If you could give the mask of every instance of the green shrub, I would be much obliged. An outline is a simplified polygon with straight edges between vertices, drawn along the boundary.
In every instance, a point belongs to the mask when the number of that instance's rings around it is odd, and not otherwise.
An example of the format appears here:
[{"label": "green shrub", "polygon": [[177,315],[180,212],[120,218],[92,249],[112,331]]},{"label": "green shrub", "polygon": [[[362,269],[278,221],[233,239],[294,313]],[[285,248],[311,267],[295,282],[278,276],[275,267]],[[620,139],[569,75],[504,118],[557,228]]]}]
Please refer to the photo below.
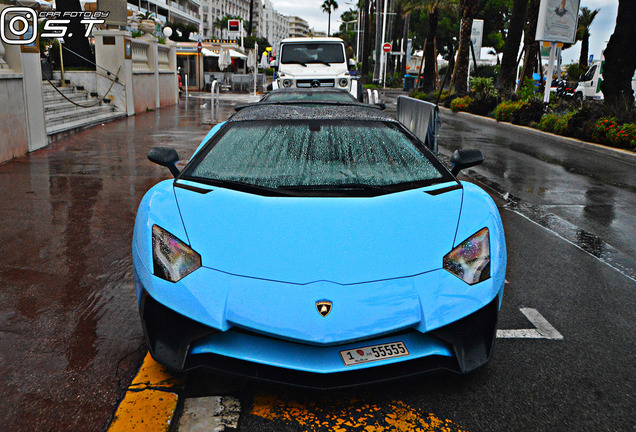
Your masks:
[{"label": "green shrub", "polygon": [[535,92],[537,92],[539,88],[535,85],[535,81],[531,78],[526,77],[523,86],[516,92],[520,100],[528,100],[535,97]]},{"label": "green shrub", "polygon": [[577,61],[577,63],[573,63],[566,66],[565,68],[567,79],[567,80],[572,81],[578,81],[580,77],[585,71],[585,69],[580,67],[580,66]]},{"label": "green shrub", "polygon": [[464,111],[468,112],[469,110],[469,106],[473,101],[472,97],[467,96],[463,96],[465,97],[460,97],[453,100],[450,105],[452,111],[455,112]]},{"label": "green shrub", "polygon": [[636,124],[630,123],[619,124],[614,118],[609,117],[601,118],[593,125],[591,135],[593,140],[598,143],[609,145],[614,147],[629,148],[636,151]]},{"label": "green shrub", "polygon": [[519,101],[503,101],[495,108],[493,113],[496,120],[504,122],[511,122],[513,112],[518,109],[522,106],[523,102]]},{"label": "green shrub", "polygon": [[558,117],[558,118],[554,125],[554,133],[561,135],[568,136],[569,134],[569,128],[568,126],[570,118],[574,115],[575,112],[570,112]]},{"label": "green shrub", "polygon": [[513,124],[524,125],[528,125],[539,122],[544,112],[544,106],[543,102],[537,99],[531,99],[524,102],[516,109],[512,112],[511,121]]},{"label": "green shrub", "polygon": [[469,86],[471,90],[475,92],[475,98],[479,99],[483,99],[492,96],[496,96],[497,92],[494,85],[493,78],[487,77],[488,78],[478,77],[471,77],[469,80]]},{"label": "green shrub", "polygon": [[538,128],[543,131],[548,132],[554,132],[555,126],[556,123],[559,118],[560,117],[556,114],[551,113],[543,116],[540,120],[538,124]]}]

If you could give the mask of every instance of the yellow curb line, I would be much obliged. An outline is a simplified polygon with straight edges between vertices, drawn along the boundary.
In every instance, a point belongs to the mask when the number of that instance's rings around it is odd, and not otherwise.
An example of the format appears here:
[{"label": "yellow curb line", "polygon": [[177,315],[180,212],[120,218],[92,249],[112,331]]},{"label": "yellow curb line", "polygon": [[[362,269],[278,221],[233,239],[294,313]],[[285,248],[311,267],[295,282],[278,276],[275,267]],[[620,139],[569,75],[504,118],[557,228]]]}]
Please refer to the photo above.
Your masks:
[{"label": "yellow curb line", "polygon": [[178,392],[184,387],[181,379],[171,374],[166,368],[154,361],[148,353],[139,371],[133,380],[127,392],[119,405],[112,421],[108,428],[108,432],[145,431],[168,431],[178,402]]}]

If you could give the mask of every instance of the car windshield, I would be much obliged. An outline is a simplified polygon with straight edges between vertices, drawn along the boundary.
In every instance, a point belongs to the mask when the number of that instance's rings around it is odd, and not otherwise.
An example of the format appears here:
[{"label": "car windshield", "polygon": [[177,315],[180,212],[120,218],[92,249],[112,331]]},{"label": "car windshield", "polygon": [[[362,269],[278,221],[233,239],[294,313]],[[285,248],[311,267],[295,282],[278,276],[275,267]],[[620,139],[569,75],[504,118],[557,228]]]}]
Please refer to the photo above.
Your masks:
[{"label": "car windshield", "polygon": [[234,187],[238,184],[271,189],[300,191],[346,189],[368,189],[390,188],[379,193],[386,193],[451,180],[450,174],[421,147],[395,125],[378,121],[358,121],[316,120],[312,121],[256,121],[232,122],[197,155],[184,170],[182,178]]},{"label": "car windshield", "polygon": [[302,64],[311,63],[345,63],[344,54],[342,44],[336,43],[288,43],[282,45],[281,64],[298,63]]},{"label": "car windshield", "polygon": [[319,101],[342,102],[357,102],[356,99],[346,92],[329,92],[314,91],[310,92],[285,92],[271,93],[262,100],[269,102],[286,101]]}]

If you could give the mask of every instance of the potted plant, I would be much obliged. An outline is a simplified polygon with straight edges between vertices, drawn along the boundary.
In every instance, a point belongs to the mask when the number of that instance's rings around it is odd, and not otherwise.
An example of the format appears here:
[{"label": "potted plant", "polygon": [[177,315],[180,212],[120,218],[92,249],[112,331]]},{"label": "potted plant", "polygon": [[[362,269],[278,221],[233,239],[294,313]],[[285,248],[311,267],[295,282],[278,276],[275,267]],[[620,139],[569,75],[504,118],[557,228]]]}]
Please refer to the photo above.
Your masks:
[{"label": "potted plant", "polygon": [[146,12],[138,14],[137,17],[139,18],[140,22],[139,28],[142,32],[147,33],[152,33],[155,29],[156,23],[155,25],[154,14],[147,10]]}]

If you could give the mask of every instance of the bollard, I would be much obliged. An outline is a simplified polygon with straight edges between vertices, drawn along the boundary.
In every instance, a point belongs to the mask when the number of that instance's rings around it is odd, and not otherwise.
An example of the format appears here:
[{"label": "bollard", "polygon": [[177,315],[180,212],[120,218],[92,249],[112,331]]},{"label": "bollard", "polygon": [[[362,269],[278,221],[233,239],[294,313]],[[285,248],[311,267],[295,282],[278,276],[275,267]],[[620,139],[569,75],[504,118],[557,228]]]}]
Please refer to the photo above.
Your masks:
[{"label": "bollard", "polygon": [[185,74],[185,84],[186,94],[186,98],[188,98],[188,76],[189,75]]},{"label": "bollard", "polygon": [[374,102],[372,103],[376,104],[380,102],[379,94],[377,89],[376,89],[374,91],[373,89],[373,94]]},{"label": "bollard", "polygon": [[219,104],[220,94],[220,88],[218,82],[214,80],[211,85],[211,94],[210,98],[211,112],[211,123],[213,123],[215,118],[215,107]]},{"label": "bollard", "polygon": [[369,89],[367,89],[367,103],[369,104],[373,104],[373,100],[372,91]]}]

